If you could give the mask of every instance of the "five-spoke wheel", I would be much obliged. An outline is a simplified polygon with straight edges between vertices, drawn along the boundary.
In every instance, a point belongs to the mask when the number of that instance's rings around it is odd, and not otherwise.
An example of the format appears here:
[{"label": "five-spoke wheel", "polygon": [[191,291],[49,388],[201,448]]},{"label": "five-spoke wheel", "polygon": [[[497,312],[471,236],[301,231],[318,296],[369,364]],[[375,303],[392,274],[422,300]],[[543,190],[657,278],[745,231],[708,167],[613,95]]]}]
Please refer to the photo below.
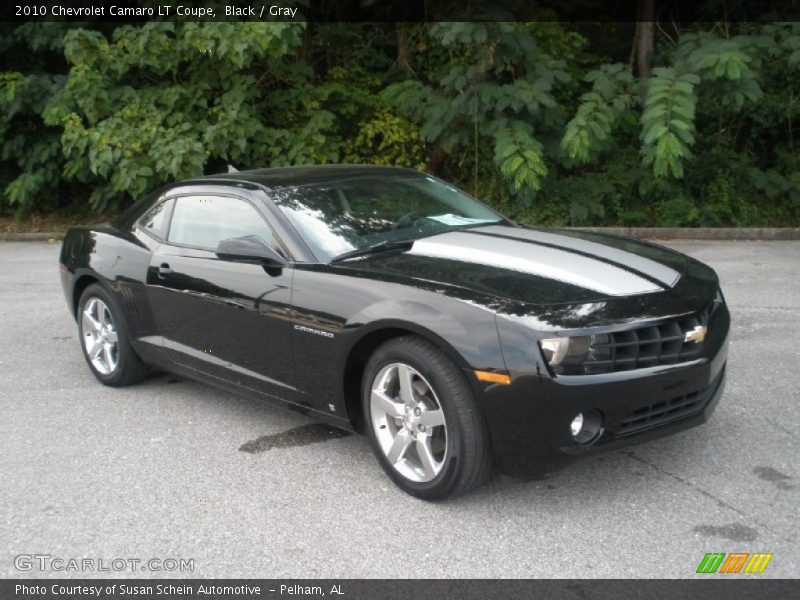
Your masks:
[{"label": "five-spoke wheel", "polygon": [[89,300],[82,311],[82,328],[84,345],[87,355],[98,372],[104,375],[109,375],[117,368],[118,360],[118,337],[114,321],[106,304],[100,299],[95,297]]},{"label": "five-spoke wheel", "polygon": [[362,384],[365,421],[373,449],[383,468],[398,486],[416,496],[431,500],[442,499],[475,487],[485,480],[491,472],[491,449],[486,425],[463,370],[438,348],[426,340],[411,334],[390,340],[375,350],[366,366]]},{"label": "five-spoke wheel", "polygon": [[385,365],[375,378],[371,393],[371,412],[372,422],[379,444],[387,459],[399,473],[413,481],[424,482],[434,479],[441,471],[447,455],[447,428],[443,411],[436,395],[431,386],[419,372],[408,364],[398,362]]}]

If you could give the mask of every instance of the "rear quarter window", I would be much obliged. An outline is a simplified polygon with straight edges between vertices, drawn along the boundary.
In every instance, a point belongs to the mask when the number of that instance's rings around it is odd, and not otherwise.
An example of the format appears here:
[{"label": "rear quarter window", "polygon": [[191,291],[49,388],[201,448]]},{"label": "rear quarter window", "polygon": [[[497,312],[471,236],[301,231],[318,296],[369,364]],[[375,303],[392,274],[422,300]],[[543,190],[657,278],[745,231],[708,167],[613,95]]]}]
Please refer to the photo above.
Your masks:
[{"label": "rear quarter window", "polygon": [[174,201],[170,199],[158,204],[145,214],[139,221],[139,226],[149,234],[159,239],[163,239],[166,237],[169,223],[169,217],[171,208]]}]

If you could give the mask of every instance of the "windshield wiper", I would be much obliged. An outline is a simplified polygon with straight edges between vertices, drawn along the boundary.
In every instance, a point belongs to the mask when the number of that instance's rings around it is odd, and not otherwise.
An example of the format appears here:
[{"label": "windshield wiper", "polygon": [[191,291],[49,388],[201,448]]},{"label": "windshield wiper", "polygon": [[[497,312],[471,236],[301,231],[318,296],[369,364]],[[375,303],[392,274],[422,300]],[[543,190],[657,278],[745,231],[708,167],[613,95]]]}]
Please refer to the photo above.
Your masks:
[{"label": "windshield wiper", "polygon": [[414,240],[405,240],[403,241],[385,241],[369,246],[352,250],[335,256],[330,260],[330,264],[337,263],[352,258],[361,257],[384,252],[400,250],[410,250],[414,243]]}]

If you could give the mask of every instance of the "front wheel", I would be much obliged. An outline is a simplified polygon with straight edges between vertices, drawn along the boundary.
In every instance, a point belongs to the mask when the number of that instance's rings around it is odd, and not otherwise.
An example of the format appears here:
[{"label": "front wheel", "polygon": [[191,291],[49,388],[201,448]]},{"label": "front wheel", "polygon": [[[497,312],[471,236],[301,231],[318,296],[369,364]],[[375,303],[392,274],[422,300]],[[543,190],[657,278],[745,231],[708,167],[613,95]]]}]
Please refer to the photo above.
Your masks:
[{"label": "front wheel", "polygon": [[378,348],[370,359],[365,370],[363,385],[364,414],[372,447],[383,468],[398,486],[408,493],[428,500],[437,500],[467,491],[483,483],[491,472],[491,453],[487,431],[477,403],[464,375],[457,365],[435,346],[416,336],[404,336],[390,341]]}]

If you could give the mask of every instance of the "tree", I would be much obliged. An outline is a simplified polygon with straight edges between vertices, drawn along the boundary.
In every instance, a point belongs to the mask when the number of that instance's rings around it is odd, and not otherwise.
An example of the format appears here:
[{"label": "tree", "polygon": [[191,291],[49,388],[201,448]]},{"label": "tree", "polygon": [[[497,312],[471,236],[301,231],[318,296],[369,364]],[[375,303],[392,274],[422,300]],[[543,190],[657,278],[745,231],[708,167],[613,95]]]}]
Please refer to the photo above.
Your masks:
[{"label": "tree", "polygon": [[638,75],[643,78],[648,78],[651,74],[651,63],[655,50],[655,0],[638,0],[637,20],[630,60],[631,65],[635,63],[637,67]]},{"label": "tree", "polygon": [[63,172],[67,179],[93,183],[89,203],[98,211],[114,205],[122,196],[136,197],[166,181],[202,174],[204,165],[211,159],[248,164],[269,137],[260,102],[258,72],[263,68],[260,61],[276,60],[289,54],[299,44],[302,25],[287,23],[189,23],[183,24],[151,22],[142,26],[125,25],[114,29],[110,40],[98,30],[72,29],[64,38],[64,51],[71,68],[64,87],[53,95],[43,113],[47,125],[63,128],[61,143],[66,161]]},{"label": "tree", "polygon": [[429,28],[426,44],[426,58],[439,64],[422,75],[388,86],[382,96],[389,104],[420,125],[422,136],[434,147],[428,167],[439,172],[446,157],[457,154],[459,164],[463,164],[468,154],[472,155],[472,188],[477,194],[482,149],[488,141],[494,163],[513,193],[524,203],[529,203],[548,171],[544,145],[535,131],[550,132],[561,116],[561,109],[553,94],[556,86],[569,80],[564,61],[550,56],[539,45],[534,34],[535,25],[507,23],[440,23]]},{"label": "tree", "polygon": [[648,31],[650,0],[639,3],[640,26],[631,49],[629,26],[610,23],[357,23],[267,24],[245,23],[32,23],[0,26],[0,215],[68,206],[115,210],[152,188],[183,177],[223,171],[228,163],[243,168],[331,162],[372,163],[424,169],[461,185],[515,219],[538,224],[609,225],[775,225],[800,223],[800,167],[797,141],[800,118],[800,24],[794,23],[739,22],[705,23]]},{"label": "tree", "polygon": [[29,210],[38,202],[39,206],[51,208],[66,200],[61,182],[61,171],[64,162],[60,142],[61,133],[59,127],[47,127],[41,117],[50,99],[62,89],[65,83],[67,66],[63,59],[63,42],[65,34],[76,27],[61,23],[25,24],[12,30],[7,24],[0,32],[0,54],[3,66],[0,71],[0,188],[7,204],[21,211]]}]

